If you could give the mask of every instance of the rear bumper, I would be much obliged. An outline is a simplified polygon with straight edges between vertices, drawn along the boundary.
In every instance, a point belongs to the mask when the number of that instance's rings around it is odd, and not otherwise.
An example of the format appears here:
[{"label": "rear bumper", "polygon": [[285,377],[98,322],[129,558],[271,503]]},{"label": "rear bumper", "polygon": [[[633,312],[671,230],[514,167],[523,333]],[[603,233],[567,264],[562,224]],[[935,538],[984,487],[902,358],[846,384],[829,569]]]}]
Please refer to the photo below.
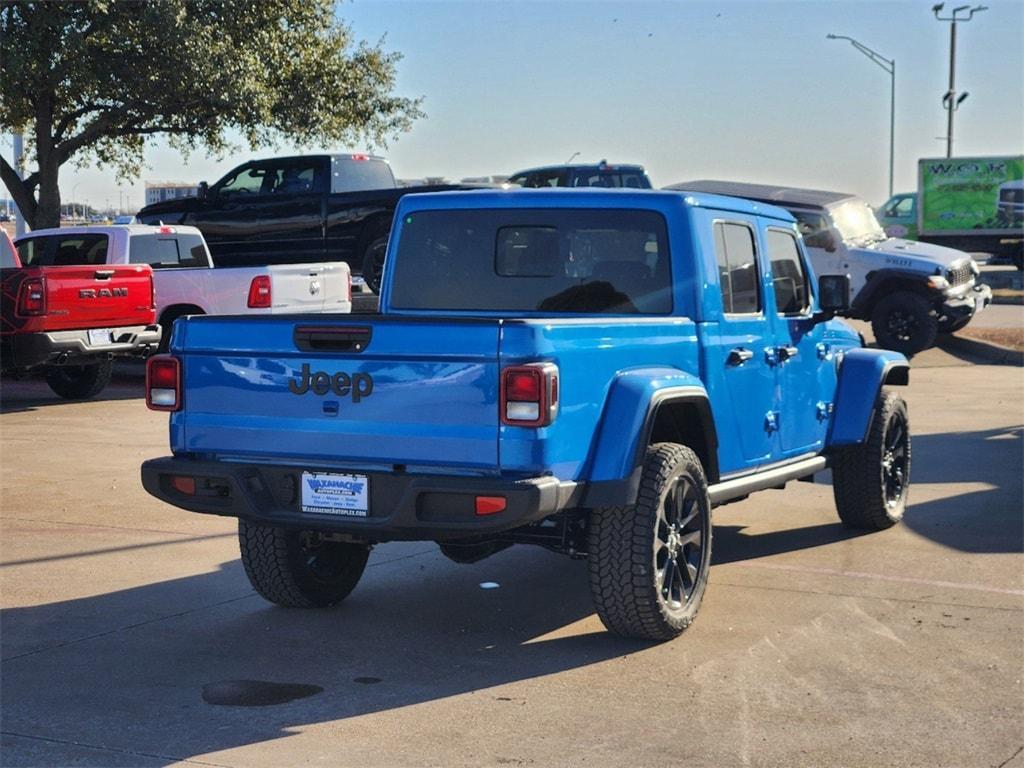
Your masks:
[{"label": "rear bumper", "polygon": [[[256,465],[166,457],[147,461],[141,467],[141,480],[146,491],[160,500],[189,511],[241,518],[275,526],[351,534],[369,541],[410,540],[444,541],[496,534],[534,522],[573,506],[570,500],[576,498],[576,483],[561,482],[550,476],[516,480],[489,478],[363,472],[369,479],[369,513],[367,517],[301,512],[300,493],[302,470],[348,472],[352,470],[331,470],[273,465]],[[507,505],[503,511],[483,516],[475,515],[475,496],[504,496]],[[172,477],[195,478],[195,495],[186,494],[173,487]]]},{"label": "rear bumper", "polygon": [[161,336],[160,325],[141,325],[110,328],[110,341],[90,341],[88,329],[76,330],[12,334],[3,338],[4,367],[24,369],[45,365],[64,364],[82,364],[113,356],[143,356],[157,349]]}]

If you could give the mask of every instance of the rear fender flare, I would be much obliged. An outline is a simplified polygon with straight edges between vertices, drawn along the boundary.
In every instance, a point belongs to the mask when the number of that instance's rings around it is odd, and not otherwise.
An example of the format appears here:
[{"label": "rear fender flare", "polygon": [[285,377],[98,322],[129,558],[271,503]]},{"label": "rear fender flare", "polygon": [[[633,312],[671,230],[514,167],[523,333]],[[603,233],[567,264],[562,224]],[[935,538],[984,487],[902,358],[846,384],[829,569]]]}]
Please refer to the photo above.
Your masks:
[{"label": "rear fender flare", "polygon": [[865,442],[882,385],[906,386],[909,382],[909,363],[902,354],[887,350],[865,349],[854,349],[846,352],[841,361],[838,379],[834,416],[829,442],[830,446],[854,445]]},{"label": "rear fender flare", "polygon": [[588,491],[583,504],[588,507],[630,503],[634,500],[647,448],[652,441],[659,414],[669,407],[683,406],[695,413],[700,423],[690,426],[702,444],[690,446],[702,457],[710,483],[717,479],[717,435],[707,392],[702,381],[694,375],[672,368],[645,368],[621,372],[613,382],[602,415],[588,475]]}]

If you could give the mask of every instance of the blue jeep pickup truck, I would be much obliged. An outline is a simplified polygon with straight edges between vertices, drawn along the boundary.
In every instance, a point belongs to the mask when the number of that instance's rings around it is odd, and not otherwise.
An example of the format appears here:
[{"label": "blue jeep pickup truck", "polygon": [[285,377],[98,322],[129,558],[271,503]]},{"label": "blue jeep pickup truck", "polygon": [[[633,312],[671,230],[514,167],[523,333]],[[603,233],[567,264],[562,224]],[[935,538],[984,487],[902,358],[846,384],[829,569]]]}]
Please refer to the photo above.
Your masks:
[{"label": "blue jeep pickup truck", "polygon": [[316,607],[338,603],[356,586],[375,542],[430,539],[453,561],[474,562],[515,543],[531,543],[588,560],[594,603],[605,626],[620,635],[659,640],[674,637],[692,622],[706,589],[712,546],[711,508],[831,468],[839,518],[852,527],[881,530],[900,520],[906,503],[911,459],[907,407],[887,386],[908,383],[908,362],[897,352],[863,349],[857,334],[833,316],[848,299],[846,276],[826,276],[816,285],[791,215],[777,207],[727,197],[662,191],[554,190],[422,194],[403,198],[396,212],[378,316],[193,317],[175,324],[170,355],[152,357],[146,374],[149,407],[169,411],[172,456],[144,462],[141,479],[149,494],[186,510],[238,517],[241,560],[256,591],[283,606]]}]

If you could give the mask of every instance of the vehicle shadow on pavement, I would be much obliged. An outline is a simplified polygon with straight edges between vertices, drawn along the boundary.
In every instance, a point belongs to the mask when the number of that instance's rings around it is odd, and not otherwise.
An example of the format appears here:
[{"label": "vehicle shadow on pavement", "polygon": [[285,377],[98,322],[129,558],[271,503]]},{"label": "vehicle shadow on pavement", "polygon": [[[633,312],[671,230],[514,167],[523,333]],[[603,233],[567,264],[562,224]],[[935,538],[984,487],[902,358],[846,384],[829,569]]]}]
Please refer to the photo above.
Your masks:
[{"label": "vehicle shadow on pavement", "polygon": [[[432,547],[388,561],[388,546],[377,549],[362,582],[343,605],[327,610],[288,610],[270,606],[250,591],[238,560],[223,564],[218,571],[80,599],[0,612],[4,633],[4,733],[15,739],[5,750],[4,765],[59,764],[110,765],[115,753],[136,755],[136,764],[164,764],[221,750],[275,740],[312,723],[333,722],[341,729],[366,725],[339,723],[364,715],[462,695],[496,717],[512,716],[525,702],[492,688],[576,669],[641,652],[651,644],[619,639],[607,634],[593,612],[585,563],[521,546],[474,565],[451,564]],[[204,685],[237,680],[319,686],[322,693],[275,707],[214,706],[203,701]],[[349,764],[364,764],[354,755]]]},{"label": "vehicle shadow on pavement", "polygon": [[[35,378],[16,379],[5,377],[0,380],[0,414],[28,412],[44,407],[65,405],[84,402],[80,400],[66,400],[54,393],[43,380]],[[111,383],[97,396],[89,399],[90,403],[116,400],[141,399],[145,396],[143,384],[137,377],[115,375]]]},{"label": "vehicle shadow on pavement", "polygon": [[[910,499],[903,523],[917,534],[958,551],[979,553],[1024,552],[1024,481],[1021,470],[1024,465],[1024,428],[1015,428],[919,435],[913,437]],[[986,487],[955,496],[920,502],[914,500],[922,495],[914,485],[932,485],[957,484],[980,484]]]}]

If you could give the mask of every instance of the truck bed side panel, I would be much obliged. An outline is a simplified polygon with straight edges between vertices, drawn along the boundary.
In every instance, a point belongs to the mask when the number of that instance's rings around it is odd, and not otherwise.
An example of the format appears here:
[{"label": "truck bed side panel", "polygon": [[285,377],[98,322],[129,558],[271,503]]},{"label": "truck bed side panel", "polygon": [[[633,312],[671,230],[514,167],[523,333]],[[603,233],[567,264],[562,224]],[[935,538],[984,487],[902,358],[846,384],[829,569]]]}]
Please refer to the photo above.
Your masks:
[{"label": "truck bed side panel", "polygon": [[538,429],[503,426],[500,431],[501,468],[504,473],[535,474],[549,470],[560,480],[590,480],[591,464],[601,432],[600,426],[611,387],[617,376],[631,369],[658,366],[700,375],[696,341],[697,326],[687,318],[629,318],[508,321],[503,326],[501,346],[501,366],[540,361],[553,362],[559,367],[560,412],[551,426]]}]

